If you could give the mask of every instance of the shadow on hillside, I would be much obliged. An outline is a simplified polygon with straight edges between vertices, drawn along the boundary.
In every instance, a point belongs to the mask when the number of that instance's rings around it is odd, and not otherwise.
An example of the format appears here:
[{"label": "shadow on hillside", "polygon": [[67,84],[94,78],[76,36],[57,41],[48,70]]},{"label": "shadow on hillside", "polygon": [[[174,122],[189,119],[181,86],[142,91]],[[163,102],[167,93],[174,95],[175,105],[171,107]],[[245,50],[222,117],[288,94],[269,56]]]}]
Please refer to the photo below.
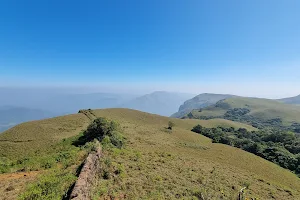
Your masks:
[{"label": "shadow on hillside", "polygon": [[72,146],[73,145],[77,147],[85,145],[86,143],[91,141],[95,139],[91,137],[85,132],[87,131],[85,131],[82,136],[81,136],[76,140],[72,142]]}]

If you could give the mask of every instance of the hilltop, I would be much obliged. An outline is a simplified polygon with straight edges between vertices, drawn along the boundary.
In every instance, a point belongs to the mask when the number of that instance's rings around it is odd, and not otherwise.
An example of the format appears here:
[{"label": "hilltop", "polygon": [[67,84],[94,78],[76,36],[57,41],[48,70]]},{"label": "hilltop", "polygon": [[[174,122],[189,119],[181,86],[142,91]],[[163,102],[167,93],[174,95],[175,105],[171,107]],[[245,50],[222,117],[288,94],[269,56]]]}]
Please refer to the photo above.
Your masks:
[{"label": "hilltop", "polygon": [[256,127],[261,128],[266,127],[289,128],[298,128],[300,121],[300,107],[294,105],[290,105],[279,102],[274,100],[255,98],[234,97],[228,99],[222,100],[211,106],[198,110],[194,110],[185,117],[191,118],[202,119],[223,118],[231,120],[250,124]]},{"label": "hilltop", "polygon": [[220,94],[202,93],[204,94],[200,94],[184,102],[179,108],[178,112],[174,113],[171,117],[178,118],[180,118],[184,116],[193,110],[202,108],[207,107],[214,104],[223,99],[234,97],[234,95],[224,94]]},{"label": "hilltop", "polygon": [[[115,149],[104,151],[102,165],[104,171],[95,190],[95,198],[103,198],[110,197],[135,199],[171,199],[180,198],[187,199],[196,198],[202,195],[210,199],[236,199],[240,189],[247,186],[246,196],[250,198],[269,199],[273,198],[280,199],[296,199],[300,197],[300,180],[295,174],[259,157],[239,149],[221,144],[212,143],[211,139],[190,131],[195,125],[200,124],[205,127],[216,127],[222,124],[229,127],[233,126],[254,129],[253,127],[222,119],[201,120],[181,119],[175,119],[128,109],[105,109],[101,110],[90,110],[87,114],[81,113],[44,120],[24,123],[9,130],[0,135],[0,142],[1,156],[12,160],[18,157],[28,158],[30,161],[30,154],[34,154],[36,160],[43,151],[49,152],[56,149],[69,148],[74,152],[81,152],[80,148],[68,146],[66,138],[75,137],[89,125],[91,117],[103,117],[118,122],[122,129],[122,133],[126,139],[125,149]],[[1,182],[0,189],[4,190],[7,185],[24,190],[24,184],[22,187],[9,178]],[[26,184],[38,181],[42,184],[45,179],[35,178],[30,175],[31,179],[26,179]],[[64,175],[57,174],[63,177],[58,181],[65,181],[71,185],[73,178],[68,178]],[[2,194],[8,198],[12,193],[15,198],[17,190],[6,191]],[[169,120],[174,122],[175,126],[172,131],[166,129]],[[54,182],[53,187],[61,186],[60,182]],[[83,156],[76,156],[76,164]],[[57,180],[50,174],[48,180]],[[43,170],[38,172],[44,174],[49,172]],[[61,153],[57,152],[60,159]],[[24,183],[19,179],[19,183]]]}]

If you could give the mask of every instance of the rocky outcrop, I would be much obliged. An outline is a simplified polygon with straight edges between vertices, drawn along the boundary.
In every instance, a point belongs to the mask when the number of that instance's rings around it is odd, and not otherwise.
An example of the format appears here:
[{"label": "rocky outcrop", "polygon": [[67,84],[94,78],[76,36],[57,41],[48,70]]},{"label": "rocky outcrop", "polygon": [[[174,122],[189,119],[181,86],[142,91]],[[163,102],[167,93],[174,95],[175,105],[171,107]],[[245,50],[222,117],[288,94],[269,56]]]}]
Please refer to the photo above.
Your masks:
[{"label": "rocky outcrop", "polygon": [[91,152],[86,159],[83,166],[72,192],[70,196],[70,199],[75,200],[87,200],[91,199],[91,195],[90,192],[96,179],[97,174],[101,173],[100,172],[100,161],[102,152],[101,147],[99,141],[96,146],[97,146],[95,151]]}]

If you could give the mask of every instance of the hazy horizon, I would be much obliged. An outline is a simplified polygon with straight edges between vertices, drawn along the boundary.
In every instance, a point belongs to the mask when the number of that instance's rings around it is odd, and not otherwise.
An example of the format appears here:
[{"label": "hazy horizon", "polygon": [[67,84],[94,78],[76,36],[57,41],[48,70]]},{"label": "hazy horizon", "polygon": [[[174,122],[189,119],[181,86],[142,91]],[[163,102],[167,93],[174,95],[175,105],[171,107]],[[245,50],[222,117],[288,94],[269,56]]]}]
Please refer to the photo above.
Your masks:
[{"label": "hazy horizon", "polygon": [[83,3],[78,1],[55,1],[44,2],[34,0],[27,2],[5,2],[0,8],[1,25],[0,40],[0,87],[35,87],[46,88],[58,87],[87,92],[103,92],[147,94],[157,90],[197,94],[204,93],[216,93],[269,98],[280,98],[300,95],[299,85],[300,63],[300,33],[299,14],[300,1],[262,1],[256,0],[247,2],[231,1],[191,1],[187,2],[177,1],[142,1],[111,2],[95,1]]},{"label": "hazy horizon", "polygon": [[[119,94],[124,94],[140,96],[151,94],[155,92],[162,92],[177,93],[197,95],[206,93],[219,94],[230,94],[245,97],[254,97],[261,98],[278,99],[292,97],[300,95],[300,91],[298,94],[296,89],[292,92],[283,91],[286,86],[282,85],[277,87],[277,91],[280,86],[283,92],[272,93],[265,88],[261,84],[260,91],[252,87],[254,91],[250,92],[248,87],[248,89],[243,86],[241,86],[234,88],[223,88],[225,87],[218,88],[218,85],[206,85],[206,87],[192,88],[196,86],[190,85],[180,85],[176,86],[177,90],[173,89],[172,90],[172,86],[167,87],[161,86],[163,87],[129,87],[125,88],[114,86],[116,87],[108,86],[95,86],[97,85],[89,86],[32,86],[1,86],[0,89],[10,91],[22,91],[24,92],[29,91],[34,92],[38,95],[40,93],[61,94],[66,94],[64,95],[73,94],[91,94],[96,93]],[[185,87],[188,89],[179,89]]]}]

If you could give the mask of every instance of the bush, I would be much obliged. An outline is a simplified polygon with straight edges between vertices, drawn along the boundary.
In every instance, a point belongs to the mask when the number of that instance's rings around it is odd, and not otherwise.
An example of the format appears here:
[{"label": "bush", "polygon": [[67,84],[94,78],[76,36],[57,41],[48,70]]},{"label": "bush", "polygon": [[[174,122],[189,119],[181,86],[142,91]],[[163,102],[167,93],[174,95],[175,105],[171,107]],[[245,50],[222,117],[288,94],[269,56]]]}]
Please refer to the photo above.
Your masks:
[{"label": "bush", "polygon": [[117,131],[113,131],[112,133],[111,131],[110,137],[109,135],[111,143],[116,147],[118,148],[122,148],[124,146],[125,140],[124,142],[124,137]]},{"label": "bush", "polygon": [[110,121],[105,118],[97,118],[89,125],[87,129],[84,133],[85,140],[90,141],[96,139],[97,139],[101,142],[104,147],[111,147],[111,145],[112,145],[118,148],[122,148],[124,146],[125,140],[121,133],[120,132],[120,128],[119,124],[113,121]]},{"label": "bush", "polygon": [[94,120],[88,127],[84,134],[91,140],[92,140],[95,138],[101,141],[105,135],[109,135],[107,134],[112,130],[116,128],[115,125],[111,126],[111,124],[106,118],[102,118],[102,117]]},{"label": "bush", "polygon": [[199,124],[200,125],[195,125],[197,126],[193,127],[192,131],[198,133],[202,133],[203,127]]},{"label": "bush", "polygon": [[6,173],[10,171],[10,167],[12,164],[10,160],[4,157],[0,157],[0,174],[2,173]]},{"label": "bush", "polygon": [[171,130],[172,130],[172,129],[175,125],[175,123],[171,121],[169,121],[168,124],[168,129]]}]

